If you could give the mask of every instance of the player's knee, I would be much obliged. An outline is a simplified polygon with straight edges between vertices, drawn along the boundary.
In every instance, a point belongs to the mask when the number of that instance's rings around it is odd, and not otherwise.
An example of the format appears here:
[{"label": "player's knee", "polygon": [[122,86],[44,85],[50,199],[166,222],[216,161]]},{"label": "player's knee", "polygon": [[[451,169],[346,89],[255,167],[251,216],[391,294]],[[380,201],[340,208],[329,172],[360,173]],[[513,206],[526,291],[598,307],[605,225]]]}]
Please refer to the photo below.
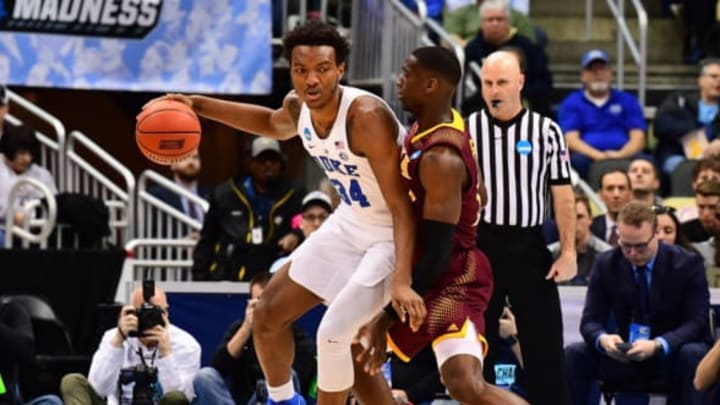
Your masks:
[{"label": "player's knee", "polygon": [[459,370],[445,373],[442,378],[450,396],[457,401],[463,403],[477,403],[478,399],[483,397],[487,386],[482,377],[477,375]]},{"label": "player's knee", "polygon": [[283,310],[276,305],[274,305],[272,300],[267,300],[261,299],[256,305],[253,314],[253,334],[259,334],[273,332],[290,326],[290,322],[283,313]]}]

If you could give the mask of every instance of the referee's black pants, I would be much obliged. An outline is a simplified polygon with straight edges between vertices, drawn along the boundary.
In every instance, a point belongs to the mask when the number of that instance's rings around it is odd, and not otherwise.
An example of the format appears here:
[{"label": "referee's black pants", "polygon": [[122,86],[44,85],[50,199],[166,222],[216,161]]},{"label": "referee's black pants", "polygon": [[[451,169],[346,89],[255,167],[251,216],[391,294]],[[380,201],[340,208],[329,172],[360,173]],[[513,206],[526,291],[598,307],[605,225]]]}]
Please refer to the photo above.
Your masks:
[{"label": "referee's black pants", "polygon": [[488,382],[495,383],[495,350],[499,347],[498,325],[505,301],[508,296],[516,321],[526,375],[526,387],[531,405],[570,405],[570,399],[564,361],[562,316],[557,285],[553,280],[544,280],[553,262],[542,237],[540,227],[526,228],[481,224],[478,231],[478,246],[488,257],[492,266],[494,278],[494,291],[485,315],[486,325],[486,335],[489,345],[489,351],[484,363],[484,375]]}]

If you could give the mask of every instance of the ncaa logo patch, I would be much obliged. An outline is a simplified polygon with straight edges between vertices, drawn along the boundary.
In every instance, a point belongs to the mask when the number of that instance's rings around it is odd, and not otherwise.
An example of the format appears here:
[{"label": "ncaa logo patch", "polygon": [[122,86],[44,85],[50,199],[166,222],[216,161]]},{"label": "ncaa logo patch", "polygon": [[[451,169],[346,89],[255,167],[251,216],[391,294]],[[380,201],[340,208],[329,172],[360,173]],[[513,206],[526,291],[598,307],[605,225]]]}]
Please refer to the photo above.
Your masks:
[{"label": "ncaa logo patch", "polygon": [[304,136],[307,141],[310,141],[312,137],[311,131],[306,127],[303,132]]},{"label": "ncaa logo patch", "polygon": [[622,105],[618,104],[614,104],[609,107],[610,114],[611,113],[615,115],[618,115],[622,113]]},{"label": "ncaa logo patch", "polygon": [[521,140],[516,143],[516,151],[521,155],[526,156],[530,154],[532,150],[532,146],[530,142],[527,140]]},{"label": "ncaa logo patch", "polygon": [[349,156],[344,152],[340,152],[339,154],[339,158],[344,161],[348,161],[349,160]]}]

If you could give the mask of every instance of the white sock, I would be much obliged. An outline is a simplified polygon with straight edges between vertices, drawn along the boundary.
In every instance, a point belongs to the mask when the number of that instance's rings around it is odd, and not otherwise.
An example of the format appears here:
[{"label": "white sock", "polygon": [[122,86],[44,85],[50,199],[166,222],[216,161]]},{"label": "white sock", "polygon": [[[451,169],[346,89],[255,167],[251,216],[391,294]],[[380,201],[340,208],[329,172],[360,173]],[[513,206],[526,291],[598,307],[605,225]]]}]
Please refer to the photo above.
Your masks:
[{"label": "white sock", "polygon": [[267,386],[268,390],[268,395],[273,401],[278,402],[291,399],[295,393],[293,384],[292,379],[286,383],[278,387]]}]

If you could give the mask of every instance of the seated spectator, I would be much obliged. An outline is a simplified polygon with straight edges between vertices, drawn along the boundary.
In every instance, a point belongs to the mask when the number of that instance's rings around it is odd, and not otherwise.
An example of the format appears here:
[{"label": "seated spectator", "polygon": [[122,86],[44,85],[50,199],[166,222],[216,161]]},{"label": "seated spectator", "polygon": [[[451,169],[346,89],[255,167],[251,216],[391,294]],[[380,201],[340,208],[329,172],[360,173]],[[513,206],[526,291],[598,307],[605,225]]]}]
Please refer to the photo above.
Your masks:
[{"label": "seated spectator", "polygon": [[283,252],[290,253],[312,233],[322,225],[332,212],[332,202],[329,196],[321,191],[312,191],[303,198],[302,205],[302,210],[299,215],[299,222],[298,227],[291,232],[280,239],[279,244]]},{"label": "seated spectator", "polygon": [[[710,339],[708,323],[709,291],[702,262],[699,256],[678,247],[659,243],[655,235],[655,215],[652,208],[640,202],[630,202],[623,208],[618,217],[619,247],[600,255],[592,271],[580,327],[584,342],[571,344],[566,349],[566,363],[573,404],[587,404],[592,385],[599,379],[612,383],[645,382],[658,379],[666,382],[669,393],[668,404],[705,404],[705,396],[693,389],[692,380],[698,363],[708,350]],[[608,326],[612,316],[615,326]]]},{"label": "seated spectator", "polygon": [[0,303],[0,379],[2,386],[0,393],[0,405],[61,405],[62,401],[56,395],[45,395],[35,399],[24,401],[20,396],[18,373],[19,368],[30,363],[32,359],[35,338],[30,316],[21,306],[12,302]]},{"label": "seated spectator", "polygon": [[[583,194],[575,193],[575,199],[576,221],[575,244],[577,255],[577,273],[574,278],[566,282],[566,284],[573,285],[587,285],[591,270],[597,255],[613,248],[602,239],[592,234],[590,229],[592,221],[590,203],[587,197]],[[552,254],[555,260],[560,255],[560,242],[555,242],[547,246]]]},{"label": "seated spectator", "polygon": [[624,205],[631,201],[630,180],[627,174],[620,170],[613,170],[603,174],[600,178],[600,189],[598,193],[600,197],[606,206],[607,211],[605,214],[594,217],[591,226],[591,232],[596,236],[614,247],[617,246],[618,236],[616,223],[618,214]]},{"label": "seated spectator", "polygon": [[698,214],[698,218],[681,224],[684,233],[687,235],[690,242],[702,242],[707,240],[720,230],[720,222],[715,215],[715,209],[720,201],[720,182],[711,180],[700,183],[696,191],[695,197]]},{"label": "seated spectator", "polygon": [[[669,176],[680,163],[688,158],[697,159],[704,157],[717,157],[720,153],[720,139],[716,138],[720,130],[720,116],[718,112],[718,101],[720,97],[720,59],[712,59],[701,62],[698,80],[698,91],[687,93],[673,93],[666,98],[657,110],[654,121],[654,134],[658,141],[655,151],[656,160],[663,173]],[[686,147],[682,146],[685,139]]]},{"label": "seated spectator", "polygon": [[[51,172],[35,163],[40,152],[40,144],[32,128],[25,126],[21,126],[5,132],[0,140],[0,147],[2,151],[0,159],[0,246],[3,246],[5,218],[8,207],[10,191],[20,179],[28,178],[37,180],[46,186],[52,194],[57,194],[57,187]],[[18,209],[23,202],[33,199],[39,199],[43,197],[37,189],[29,187],[20,192],[15,208],[14,223],[20,226],[24,221],[27,214]]]},{"label": "seated spectator", "polygon": [[222,183],[216,187],[210,198],[210,207],[205,219],[193,257],[194,261],[192,271],[194,280],[216,280],[242,281],[251,279],[256,273],[267,270],[272,262],[281,254],[279,239],[290,232],[292,218],[301,208],[301,201],[306,192],[286,177],[284,157],[276,140],[259,137],[252,141],[250,155],[249,176],[239,176]]},{"label": "seated spectator", "polygon": [[66,405],[116,404],[130,403],[134,394],[133,382],[138,378],[137,371],[149,368],[156,368],[156,383],[152,382],[153,401],[168,405],[187,404],[194,396],[192,388],[192,378],[199,371],[201,350],[199,343],[187,332],[170,323],[169,318],[167,297],[162,290],[156,287],[149,303],[160,308],[163,324],[156,324],[147,329],[139,330],[142,324],[136,312],[147,304],[144,300],[142,287],[134,289],[130,304],[122,307],[117,326],[105,332],[91,362],[89,373],[87,378],[80,374],[68,374],[61,381],[61,392]]},{"label": "seated spectator", "polygon": [[628,174],[630,181],[633,200],[644,202],[649,205],[662,204],[662,199],[657,195],[660,185],[660,179],[656,168],[652,162],[645,158],[637,158],[632,161],[628,168]]},{"label": "seated spectator", "polygon": [[[174,182],[184,189],[195,195],[207,200],[210,194],[210,189],[198,183],[198,179],[201,169],[201,158],[198,150],[195,150],[192,154],[182,161],[176,162],[170,165]],[[203,222],[205,213],[202,207],[192,203],[187,199],[159,185],[155,185],[148,190],[149,193],[174,208],[201,223]]]},{"label": "seated spectator", "polygon": [[[455,3],[461,3],[454,8],[450,1],[446,3],[443,21],[443,25],[446,31],[454,37],[460,45],[465,46],[470,39],[476,34],[480,28],[480,7],[484,0],[467,0]],[[510,26],[516,30],[518,35],[521,35],[529,39],[534,43],[536,42],[535,29],[529,18],[524,14],[512,8],[511,9]]]},{"label": "seated spectator", "polygon": [[334,211],[341,202],[340,196],[335,188],[327,177],[325,177],[318,183],[317,190],[323,192],[330,197],[332,210]]},{"label": "seated spectator", "polygon": [[[209,367],[202,368],[192,381],[196,398],[193,404],[224,405],[265,403],[258,401],[262,398],[256,398],[256,390],[263,377],[262,371],[254,350],[252,330],[254,307],[271,278],[270,273],[264,272],[255,275],[250,282],[250,298],[246,306],[244,318],[235,322],[228,328],[222,343],[213,356]],[[316,372],[314,342],[298,326],[292,325],[295,343],[295,357],[293,363],[295,391],[307,394]]]},{"label": "seated spectator", "polygon": [[506,303],[499,321],[499,325],[498,332],[501,346],[499,347],[496,362],[494,366],[496,379],[495,384],[501,387],[508,389],[527,400],[528,398],[525,386],[525,382],[524,365],[521,346],[518,337],[518,332],[514,314],[511,310],[510,306]]},{"label": "seated spectator", "polygon": [[695,248],[686,237],[675,214],[675,208],[658,205],[654,205],[653,208],[655,212],[657,220],[657,224],[656,233],[658,240],[667,245],[677,245],[689,251],[698,253]]},{"label": "seated spectator", "polygon": [[558,122],[565,134],[571,154],[571,164],[581,177],[586,179],[592,162],[607,159],[633,158],[644,150],[646,125],[642,109],[637,99],[630,93],[612,88],[613,75],[609,57],[605,51],[598,49],[593,49],[584,54],[581,61],[582,70],[581,75],[582,88],[570,94],[563,100],[558,113]]},{"label": "seated spectator", "polygon": [[[697,163],[694,167],[692,173],[692,187],[695,191],[701,182],[712,180],[720,182],[720,159],[712,158],[705,158],[697,161]],[[687,222],[698,218],[697,205],[683,208],[678,210],[677,217],[681,223]]]},{"label": "seated spectator", "polygon": [[[548,61],[544,51],[529,39],[517,33],[510,25],[511,11],[505,0],[485,0],[480,7],[481,24],[475,36],[465,45],[465,63],[467,72],[467,65],[472,61],[481,65],[485,57],[494,52],[501,49],[513,49],[520,55],[525,79],[521,95],[534,111],[549,116],[550,108],[548,95],[552,90],[552,77],[548,67]],[[484,104],[481,96],[477,95],[470,99],[466,100],[463,110],[467,111],[480,109]],[[478,82],[478,88],[482,84]]]}]

